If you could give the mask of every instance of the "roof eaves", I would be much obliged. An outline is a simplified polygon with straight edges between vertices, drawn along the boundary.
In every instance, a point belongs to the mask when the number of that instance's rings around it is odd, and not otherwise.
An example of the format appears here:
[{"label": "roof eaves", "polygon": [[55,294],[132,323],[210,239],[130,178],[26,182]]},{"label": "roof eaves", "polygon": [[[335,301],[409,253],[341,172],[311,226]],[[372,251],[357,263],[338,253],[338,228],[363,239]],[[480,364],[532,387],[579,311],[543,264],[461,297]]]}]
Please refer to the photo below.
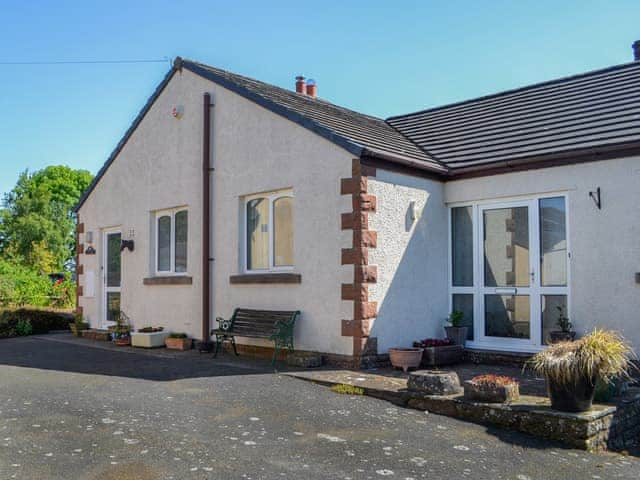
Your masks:
[{"label": "roof eaves", "polygon": [[82,194],[72,210],[75,213],[77,213],[94,189],[122,149],[123,149],[129,139],[161,93],[174,75],[179,69],[174,66],[168,72],[144,105],[112,152],[89,185]]},{"label": "roof eaves", "polygon": [[364,147],[356,142],[336,133],[330,129],[288,108],[250,90],[194,62],[187,60],[183,60],[182,67],[227,89],[265,108],[270,111],[283,117],[317,134],[342,148],[359,157],[362,153]]}]

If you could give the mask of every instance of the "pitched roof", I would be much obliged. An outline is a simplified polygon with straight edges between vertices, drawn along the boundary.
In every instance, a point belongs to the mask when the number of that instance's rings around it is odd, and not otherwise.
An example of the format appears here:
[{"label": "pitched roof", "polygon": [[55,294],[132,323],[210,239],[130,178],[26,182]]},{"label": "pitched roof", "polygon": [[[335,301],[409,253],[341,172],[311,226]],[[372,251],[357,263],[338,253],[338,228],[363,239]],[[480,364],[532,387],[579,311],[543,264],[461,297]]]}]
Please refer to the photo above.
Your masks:
[{"label": "pitched roof", "polygon": [[466,170],[485,170],[495,167],[496,163],[513,164],[528,159],[544,160],[546,156],[566,153],[594,151],[640,144],[640,62],[634,62],[500,93],[450,105],[388,118],[387,122],[450,169],[450,176]]},{"label": "pitched roof", "polygon": [[178,63],[181,67],[212,81],[244,97],[309,129],[359,156],[365,153],[372,156],[380,156],[393,160],[404,161],[440,173],[446,172],[446,168],[440,164],[382,119],[356,112],[321,99],[312,97],[210,66],[185,59]]}]

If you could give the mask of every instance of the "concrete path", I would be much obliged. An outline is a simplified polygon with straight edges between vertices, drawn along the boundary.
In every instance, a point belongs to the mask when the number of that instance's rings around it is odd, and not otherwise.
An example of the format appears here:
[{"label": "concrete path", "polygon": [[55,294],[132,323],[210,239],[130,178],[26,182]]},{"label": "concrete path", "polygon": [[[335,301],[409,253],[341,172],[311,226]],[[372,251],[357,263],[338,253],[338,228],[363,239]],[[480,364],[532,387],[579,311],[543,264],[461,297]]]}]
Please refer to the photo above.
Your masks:
[{"label": "concrete path", "polygon": [[541,443],[527,436],[487,428],[443,417],[395,407],[386,402],[366,397],[333,394],[328,388],[274,373],[266,362],[224,357],[215,361],[208,355],[122,350],[56,335],[0,340],[0,478],[39,479],[283,479],[448,479],[452,478],[538,480],[639,478],[640,459],[611,454],[595,455]]}]

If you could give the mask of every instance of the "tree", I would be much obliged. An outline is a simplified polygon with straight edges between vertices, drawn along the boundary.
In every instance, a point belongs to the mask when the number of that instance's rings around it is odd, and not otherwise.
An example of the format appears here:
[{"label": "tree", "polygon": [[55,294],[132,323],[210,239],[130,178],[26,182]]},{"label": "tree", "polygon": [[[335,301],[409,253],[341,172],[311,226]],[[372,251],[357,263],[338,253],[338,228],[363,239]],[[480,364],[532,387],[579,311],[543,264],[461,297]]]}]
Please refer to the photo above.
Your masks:
[{"label": "tree", "polygon": [[26,171],[21,174],[16,185],[9,193],[5,194],[0,211],[0,253],[4,256],[10,258],[41,273],[51,273],[70,266],[74,256],[75,240],[72,208],[92,180],[92,176],[87,170],[75,170],[65,166],[50,166],[32,173]]}]

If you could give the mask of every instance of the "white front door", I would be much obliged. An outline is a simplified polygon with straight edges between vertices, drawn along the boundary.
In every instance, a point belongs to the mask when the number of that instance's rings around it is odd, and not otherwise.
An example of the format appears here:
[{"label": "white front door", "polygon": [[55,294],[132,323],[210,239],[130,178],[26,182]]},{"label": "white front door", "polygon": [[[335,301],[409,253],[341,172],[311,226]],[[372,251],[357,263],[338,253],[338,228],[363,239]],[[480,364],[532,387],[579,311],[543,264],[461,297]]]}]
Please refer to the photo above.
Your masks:
[{"label": "white front door", "polygon": [[451,212],[452,242],[452,273],[451,298],[452,310],[463,310],[467,324],[472,326],[468,345],[475,347],[515,351],[535,351],[546,343],[549,331],[557,329],[556,320],[561,313],[568,314],[568,259],[566,213],[566,197],[556,196],[497,203],[486,203],[453,207]]},{"label": "white front door", "polygon": [[103,304],[102,327],[105,328],[115,324],[115,321],[120,312],[121,298],[121,231],[118,229],[110,229],[103,232]]}]

